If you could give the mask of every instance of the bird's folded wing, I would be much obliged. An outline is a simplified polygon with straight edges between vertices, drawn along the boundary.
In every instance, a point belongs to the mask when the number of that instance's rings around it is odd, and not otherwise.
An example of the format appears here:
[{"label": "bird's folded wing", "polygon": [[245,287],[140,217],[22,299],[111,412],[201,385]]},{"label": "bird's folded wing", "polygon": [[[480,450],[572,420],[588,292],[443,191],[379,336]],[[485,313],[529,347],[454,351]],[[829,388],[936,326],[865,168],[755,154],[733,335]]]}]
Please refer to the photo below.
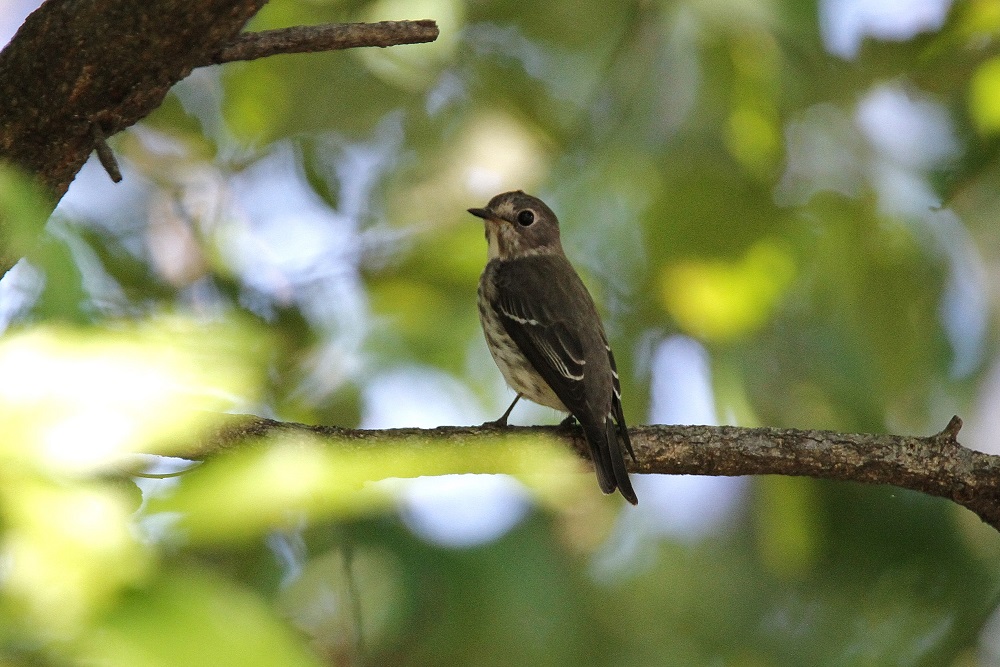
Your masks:
[{"label": "bird's folded wing", "polygon": [[584,383],[586,361],[581,340],[558,310],[559,294],[543,281],[537,272],[518,272],[517,282],[498,280],[494,308],[500,317],[504,329],[535,369],[569,410],[575,414],[586,409]]}]

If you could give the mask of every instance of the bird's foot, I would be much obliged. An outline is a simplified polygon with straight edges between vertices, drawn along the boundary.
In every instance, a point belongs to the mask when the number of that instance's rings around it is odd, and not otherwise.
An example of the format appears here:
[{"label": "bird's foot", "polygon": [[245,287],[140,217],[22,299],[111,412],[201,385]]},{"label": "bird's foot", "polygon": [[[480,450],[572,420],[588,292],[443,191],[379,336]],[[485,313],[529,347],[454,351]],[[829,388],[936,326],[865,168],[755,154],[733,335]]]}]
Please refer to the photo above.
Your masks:
[{"label": "bird's foot", "polygon": [[502,416],[496,420],[486,422],[482,424],[482,428],[506,428],[508,425],[507,420],[513,409],[521,397],[522,395],[518,394]]},{"label": "bird's foot", "polygon": [[562,420],[558,426],[559,429],[572,429],[577,426],[578,422],[574,415],[570,414],[563,420]]}]

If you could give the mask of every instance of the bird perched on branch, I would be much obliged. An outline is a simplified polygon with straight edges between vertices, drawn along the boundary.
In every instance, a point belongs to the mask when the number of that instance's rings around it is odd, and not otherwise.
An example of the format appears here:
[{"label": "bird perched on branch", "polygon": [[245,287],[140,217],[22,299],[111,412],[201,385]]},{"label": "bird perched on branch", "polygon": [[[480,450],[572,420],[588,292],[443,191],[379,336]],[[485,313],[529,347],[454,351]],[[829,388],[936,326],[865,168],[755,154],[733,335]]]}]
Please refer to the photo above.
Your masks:
[{"label": "bird perched on branch", "polygon": [[569,414],[581,424],[603,493],[613,493],[616,489],[632,504],[638,503],[625,466],[624,450],[635,460],[622,410],[620,382],[612,352],[593,300],[561,248],[557,216],[544,202],[519,190],[496,195],[484,208],[471,208],[468,212],[484,220],[489,260],[479,282],[478,303],[481,322],[490,352],[509,386],[517,392],[515,400],[495,424],[505,426],[510,412],[521,397]]}]

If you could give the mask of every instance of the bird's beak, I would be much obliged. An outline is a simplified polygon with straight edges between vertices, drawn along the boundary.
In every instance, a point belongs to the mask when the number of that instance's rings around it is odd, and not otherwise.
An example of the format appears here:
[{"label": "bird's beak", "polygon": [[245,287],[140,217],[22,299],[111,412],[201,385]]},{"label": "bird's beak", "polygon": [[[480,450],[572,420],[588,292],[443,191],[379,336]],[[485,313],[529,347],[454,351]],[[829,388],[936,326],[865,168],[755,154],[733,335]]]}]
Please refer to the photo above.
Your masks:
[{"label": "bird's beak", "polygon": [[481,218],[485,220],[495,217],[488,209],[482,208],[469,208],[468,212],[477,217]]}]

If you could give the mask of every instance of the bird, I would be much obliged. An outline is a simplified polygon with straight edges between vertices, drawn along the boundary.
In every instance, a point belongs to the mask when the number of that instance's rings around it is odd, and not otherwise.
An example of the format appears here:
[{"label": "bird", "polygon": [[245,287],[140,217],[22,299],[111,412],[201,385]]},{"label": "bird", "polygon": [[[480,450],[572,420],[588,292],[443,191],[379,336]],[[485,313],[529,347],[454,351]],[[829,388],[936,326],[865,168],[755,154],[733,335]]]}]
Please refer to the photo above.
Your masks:
[{"label": "bird", "polygon": [[563,423],[578,421],[589,448],[601,491],[610,495],[617,489],[630,504],[638,504],[626,467],[624,451],[635,461],[622,407],[620,381],[612,350],[592,297],[565,254],[561,244],[558,217],[542,200],[518,190],[495,195],[484,208],[469,208],[468,212],[484,221],[488,259],[478,285],[479,316],[489,350],[505,381],[517,394],[507,411],[492,424],[505,427],[510,413],[521,397],[571,415]]}]

